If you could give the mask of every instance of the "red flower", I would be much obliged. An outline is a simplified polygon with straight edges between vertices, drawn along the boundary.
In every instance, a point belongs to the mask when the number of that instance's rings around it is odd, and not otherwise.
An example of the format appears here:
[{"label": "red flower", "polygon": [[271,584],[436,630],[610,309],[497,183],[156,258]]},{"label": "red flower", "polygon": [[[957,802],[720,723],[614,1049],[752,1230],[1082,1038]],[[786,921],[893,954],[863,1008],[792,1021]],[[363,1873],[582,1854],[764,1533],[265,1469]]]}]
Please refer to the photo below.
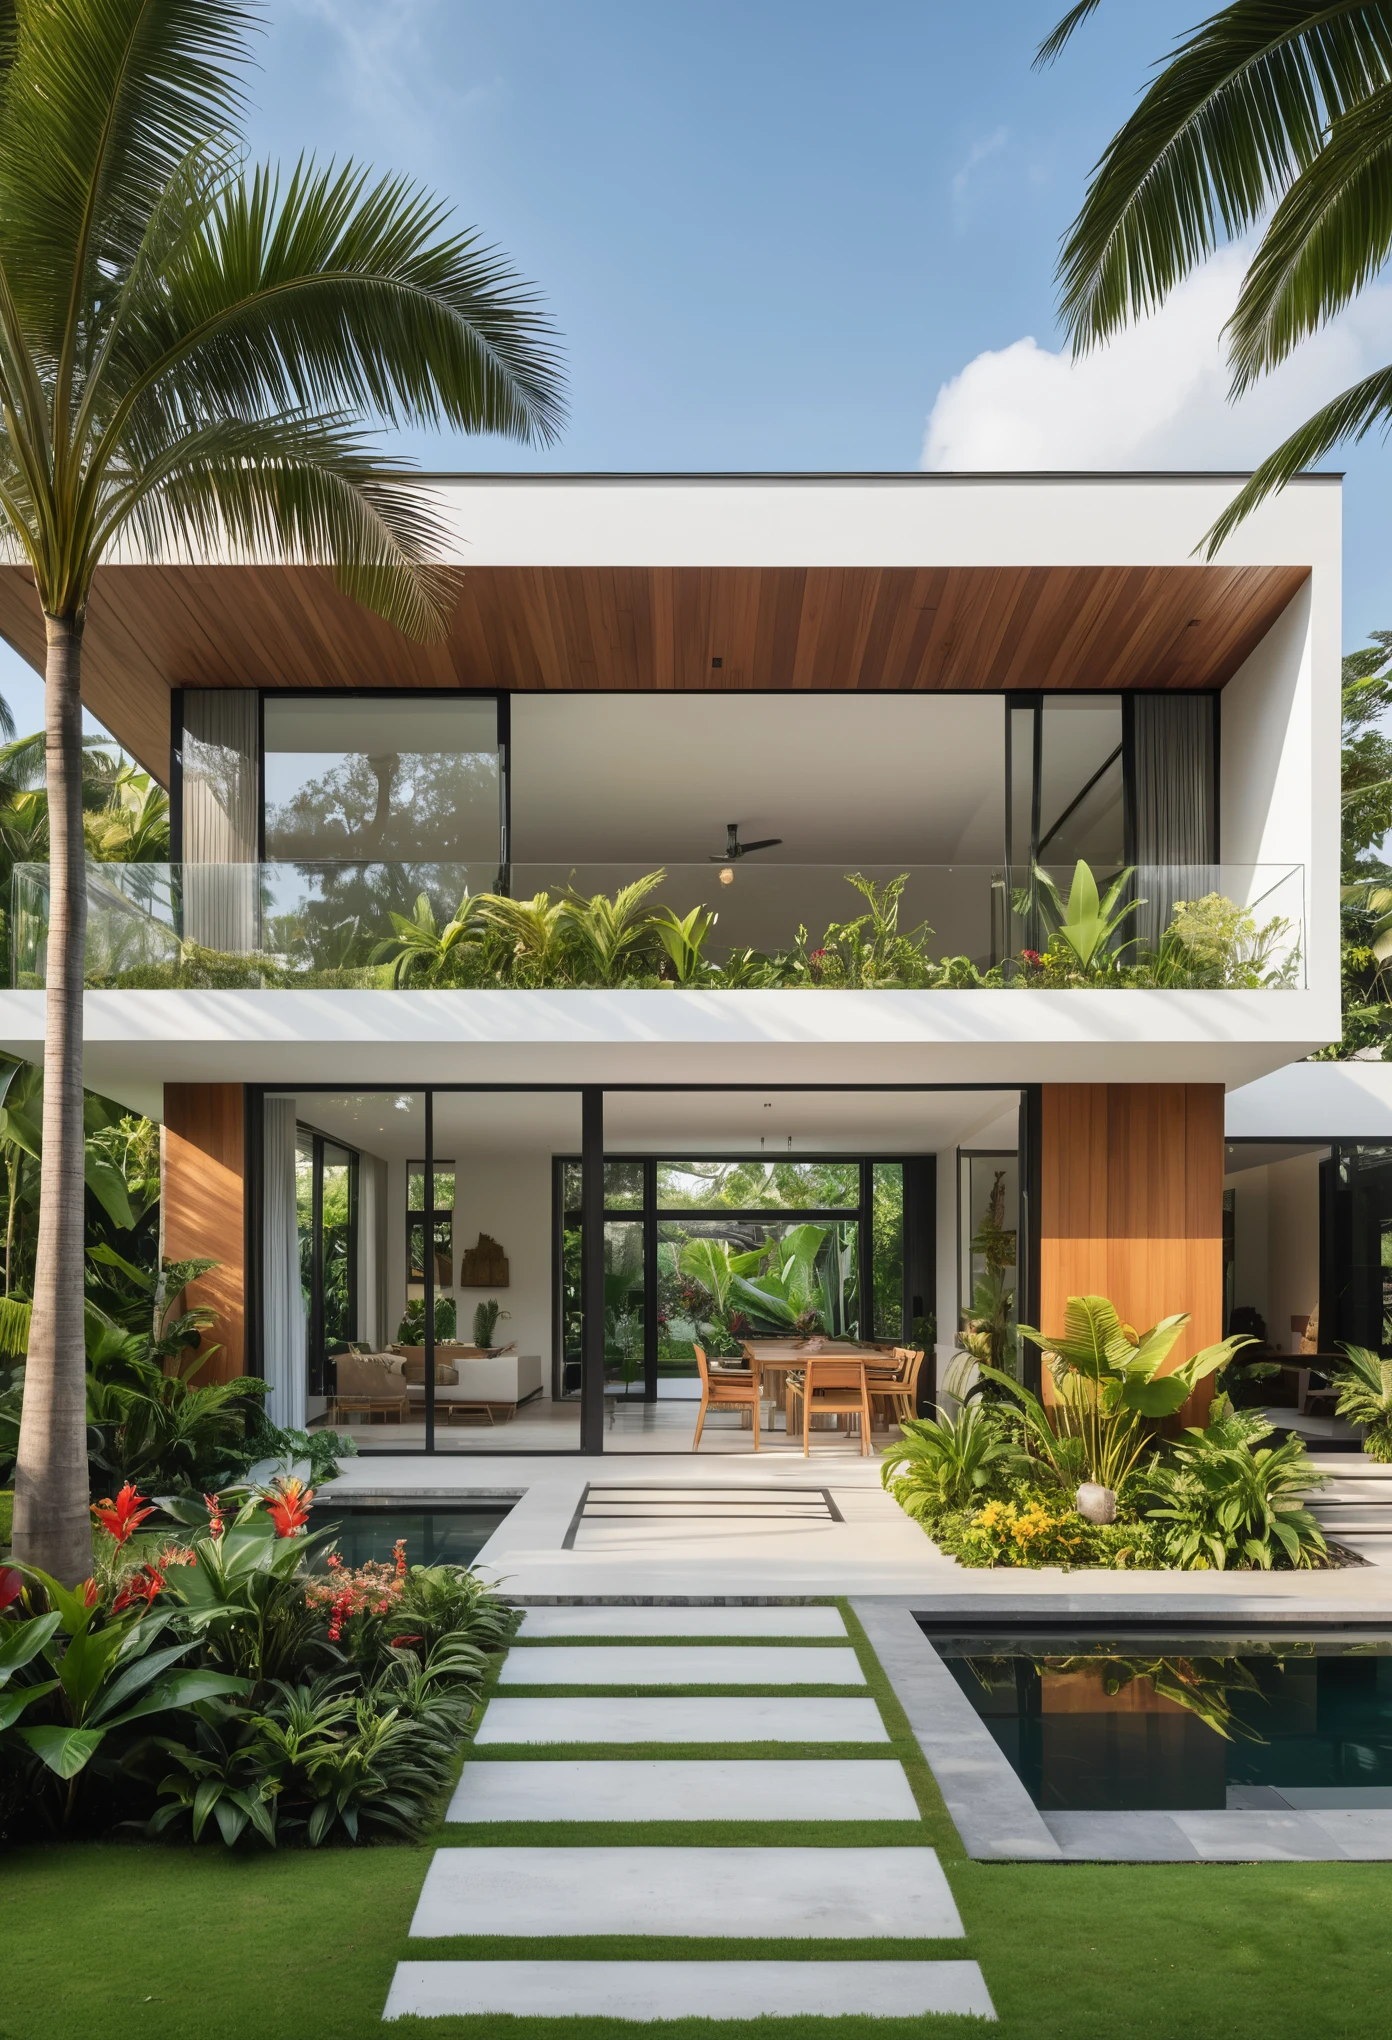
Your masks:
[{"label": "red flower", "polygon": [[0,1612],[22,1595],[24,1585],[22,1575],[15,1569],[8,1567],[0,1567]]},{"label": "red flower", "polygon": [[154,1565],[147,1563],[128,1578],[112,1605],[112,1613],[117,1614],[139,1602],[148,1609],[165,1584],[165,1574]]},{"label": "red flower", "polygon": [[398,1636],[391,1639],[391,1645],[392,1649],[408,1647],[420,1643],[422,1639],[421,1635],[413,1633]]},{"label": "red flower", "polygon": [[308,1520],[314,1491],[306,1488],[297,1478],[291,1477],[274,1482],[272,1498],[268,1499],[267,1507],[278,1537],[284,1538],[297,1534]]},{"label": "red flower", "polygon": [[120,1490],[114,1502],[109,1498],[91,1505],[91,1513],[101,1527],[107,1531],[119,1546],[127,1542],[141,1522],[153,1512],[153,1505],[140,1506],[144,1499],[128,1481]]},{"label": "red flower", "polygon": [[220,1508],[220,1497],[214,1493],[205,1493],[203,1498],[209,1512],[209,1533],[215,1542],[223,1535],[224,1523]]},{"label": "red flower", "polygon": [[406,1547],[406,1540],[404,1538],[396,1540],[394,1547],[395,1573],[398,1580],[405,1579],[407,1572]]},{"label": "red flower", "polygon": [[99,1594],[95,1580],[91,1577],[80,1583],[76,1591],[82,1596],[83,1604],[87,1607],[94,1607],[98,1604]]},{"label": "red flower", "polygon": [[1025,949],[1020,952],[1022,961],[1030,968],[1038,968],[1042,962],[1042,957],[1040,953],[1031,949]]},{"label": "red flower", "polygon": [[331,1608],[328,1637],[331,1642],[336,1642],[340,1639],[343,1621],[353,1612],[353,1594],[351,1589],[346,1589],[335,1596]]}]

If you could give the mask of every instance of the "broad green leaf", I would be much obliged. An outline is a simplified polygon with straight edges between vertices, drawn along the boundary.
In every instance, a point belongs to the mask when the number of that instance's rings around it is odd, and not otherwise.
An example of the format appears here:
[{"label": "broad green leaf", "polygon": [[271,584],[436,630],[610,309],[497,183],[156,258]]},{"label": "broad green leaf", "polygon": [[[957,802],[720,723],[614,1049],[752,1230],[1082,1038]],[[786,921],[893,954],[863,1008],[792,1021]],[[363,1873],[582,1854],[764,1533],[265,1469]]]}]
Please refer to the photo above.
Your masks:
[{"label": "broad green leaf", "polygon": [[739,1276],[732,1276],[730,1284],[730,1294],[746,1311],[782,1326],[793,1327],[796,1323],[797,1314],[785,1298],[770,1289]]},{"label": "broad green leaf", "polygon": [[103,1718],[103,1730],[110,1729],[158,1712],[188,1707],[208,1698],[247,1694],[252,1690],[251,1682],[240,1677],[194,1668],[157,1681],[136,1703],[117,1715]]},{"label": "broad green leaf", "polygon": [[1129,1349],[1129,1355],[1121,1370],[1130,1377],[1148,1380],[1154,1377],[1172,1349],[1183,1327],[1189,1320],[1189,1313],[1179,1313],[1163,1319],[1142,1337],[1137,1347]]},{"label": "broad green leaf", "polygon": [[57,1688],[57,1680],[49,1680],[0,1694],[0,1732],[9,1728],[17,1721],[30,1704]]},{"label": "broad green leaf", "polygon": [[38,1655],[60,1627],[61,1617],[56,1611],[45,1615],[0,1627],[0,1682]]},{"label": "broad green leaf", "polygon": [[1123,1386],[1121,1400],[1125,1406],[1151,1419],[1159,1419],[1175,1415],[1192,1392],[1192,1386],[1180,1371],[1152,1379],[1129,1381]]},{"label": "broad green leaf", "polygon": [[132,1228],[135,1222],[124,1175],[112,1162],[88,1149],[84,1159],[84,1176],[86,1184],[113,1223],[125,1231]]},{"label": "broad green leaf", "polygon": [[130,1701],[152,1683],[193,1646],[190,1641],[184,1641],[157,1651],[149,1651],[125,1667],[113,1681],[90,1712],[90,1720],[95,1723],[121,1716]]},{"label": "broad green leaf", "polygon": [[60,1778],[69,1779],[82,1770],[100,1745],[106,1730],[50,1726],[20,1727],[16,1733],[40,1758],[43,1763]]}]

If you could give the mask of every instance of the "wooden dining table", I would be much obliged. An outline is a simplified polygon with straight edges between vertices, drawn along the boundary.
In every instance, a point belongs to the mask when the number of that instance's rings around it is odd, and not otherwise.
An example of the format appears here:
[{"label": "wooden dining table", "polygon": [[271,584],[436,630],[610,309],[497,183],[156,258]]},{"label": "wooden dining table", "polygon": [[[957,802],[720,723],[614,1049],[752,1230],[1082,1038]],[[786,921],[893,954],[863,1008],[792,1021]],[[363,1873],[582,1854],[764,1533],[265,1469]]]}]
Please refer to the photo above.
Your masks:
[{"label": "wooden dining table", "polygon": [[786,1410],[785,1377],[789,1371],[805,1369],[810,1358],[830,1358],[861,1363],[863,1367],[890,1370],[894,1365],[892,1353],[855,1342],[819,1339],[812,1342],[783,1339],[756,1339],[743,1342],[743,1350],[758,1383],[761,1397],[763,1375],[770,1374],[773,1408]]}]

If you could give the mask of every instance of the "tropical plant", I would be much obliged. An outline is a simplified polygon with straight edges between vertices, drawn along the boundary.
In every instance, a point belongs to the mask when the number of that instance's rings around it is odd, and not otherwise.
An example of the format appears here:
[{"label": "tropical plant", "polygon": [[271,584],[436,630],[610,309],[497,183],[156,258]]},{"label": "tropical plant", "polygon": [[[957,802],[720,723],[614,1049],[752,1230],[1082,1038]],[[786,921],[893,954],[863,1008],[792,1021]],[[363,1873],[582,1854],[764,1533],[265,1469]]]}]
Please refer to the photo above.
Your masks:
[{"label": "tropical plant", "polygon": [[238,1449],[245,1440],[248,1410],[267,1392],[265,1382],[245,1377],[200,1387],[181,1374],[165,1374],[161,1368],[138,1356],[142,1342],[117,1332],[124,1379],[104,1379],[96,1370],[88,1376],[89,1457],[93,1473],[143,1485],[201,1493],[223,1484],[242,1464]]},{"label": "tropical plant", "polygon": [[1210,1443],[1199,1431],[1175,1448],[1172,1462],[1154,1465],[1144,1476],[1149,1518],[1160,1526],[1166,1561],[1181,1569],[1226,1569],[1234,1558],[1267,1571],[1280,1564],[1298,1569],[1314,1567],[1327,1557],[1327,1544],[1318,1523],[1303,1502],[1310,1488],[1321,1484],[1300,1441],[1293,1435],[1271,1448]]},{"label": "tropical plant", "polygon": [[1251,1670],[1240,1658],[1096,1656],[1080,1655],[1044,1660],[1035,1669],[1054,1674],[1090,1674],[1096,1677],[1110,1699],[1144,1680],[1156,1696],[1190,1712],[1225,1739],[1262,1740],[1235,1712],[1230,1693],[1261,1698],[1261,1685]]},{"label": "tropical plant", "polygon": [[608,987],[621,981],[633,957],[648,941],[650,918],[640,910],[652,892],[666,878],[665,870],[658,869],[619,889],[612,897],[601,893],[587,898],[572,890],[567,892],[560,903],[559,927],[564,940],[575,956],[579,974]]},{"label": "tropical plant", "polygon": [[387,962],[387,983],[399,987],[417,981],[434,984],[448,977],[468,949],[477,947],[488,930],[479,910],[483,896],[463,898],[454,916],[440,930],[427,894],[417,896],[411,917],[390,913],[394,936],[379,944],[372,952],[373,962]]},{"label": "tropical plant", "polygon": [[478,1303],[475,1308],[473,1324],[473,1339],[475,1344],[486,1348],[491,1347],[502,1306],[494,1299],[487,1299]]},{"label": "tropical plant", "polygon": [[[1230,0],[1184,38],[1157,72],[1094,170],[1081,211],[1065,238],[1059,266],[1063,318],[1077,353],[1108,339],[1124,325],[1157,309],[1177,283],[1227,239],[1260,230],[1226,333],[1235,399],[1358,295],[1380,269],[1392,245],[1392,210],[1386,199],[1385,168],[1392,145],[1392,40],[1385,6],[1364,0],[1274,6]],[[1392,369],[1376,371],[1322,407],[1262,463],[1209,533],[1208,555],[1262,500],[1346,438],[1359,439],[1392,421]],[[1041,48],[1038,61],[1051,61],[1100,0],[1078,0]]]},{"label": "tropical plant", "polygon": [[511,943],[514,959],[544,981],[563,977],[567,927],[565,901],[553,902],[547,892],[541,891],[526,901],[491,895],[482,897],[480,908],[483,918]]},{"label": "tropical plant", "polygon": [[94,1758],[108,1735],[136,1720],[189,1706],[209,1697],[248,1691],[246,1681],[208,1669],[179,1666],[192,1647],[191,1638],[164,1641],[172,1619],[168,1612],[105,1612],[92,1582],[73,1592],[37,1568],[23,1567],[24,1574],[43,1589],[58,1622],[42,1644],[40,1653],[53,1677],[46,1684],[46,1707],[57,1721],[22,1725],[14,1732],[52,1775],[68,1783],[63,1820],[70,1820],[76,1801],[78,1776]]},{"label": "tropical plant", "polygon": [[952,1415],[940,1409],[938,1419],[911,1419],[902,1424],[900,1438],[887,1448],[881,1466],[882,1485],[892,1493],[906,1513],[920,1520],[950,1508],[963,1508],[987,1493],[1017,1457],[1008,1429],[995,1410],[972,1401]]},{"label": "tropical plant", "polygon": [[218,1507],[164,1498],[163,1507],[176,1519],[197,1527],[189,1545],[194,1563],[169,1571],[165,1589],[179,1606],[183,1625],[197,1638],[210,1662],[258,1683],[289,1676],[313,1656],[321,1626],[317,1612],[307,1601],[301,1572],[312,1552],[332,1544],[333,1532],[304,1533],[311,1498],[293,1478],[269,1495],[254,1490],[227,1522]]},{"label": "tropical plant", "polygon": [[[1121,872],[1101,897],[1091,868],[1081,858],[1076,864],[1067,899],[1063,898],[1054,879],[1039,866],[1033,872],[1033,902],[1084,972],[1109,967],[1119,953],[1117,938],[1125,921],[1147,902],[1138,898],[1118,906],[1135,872],[1130,867]],[[1119,946],[1128,947],[1133,937]]]},{"label": "tropical plant", "polygon": [[[1197,900],[1176,902],[1151,970],[1156,983],[1253,989],[1278,989],[1295,985],[1300,951],[1290,940],[1291,924],[1279,915],[1259,925],[1254,914],[1216,891]],[[1277,962],[1283,944],[1287,953]]]},{"label": "tropical plant", "polygon": [[549,333],[532,293],[470,235],[444,238],[441,207],[406,181],[302,163],[287,179],[244,165],[237,126],[251,12],[240,0],[7,0],[0,71],[0,379],[6,459],[0,506],[11,547],[30,569],[45,621],[50,871],[44,1148],[34,1314],[16,1480],[15,1549],[70,1582],[89,1566],[82,1331],[82,995],[86,901],[81,795],[81,650],[89,594],[98,564],[122,540],[139,550],[216,545],[219,557],[281,556],[331,568],[342,589],[416,638],[445,634],[456,586],[439,517],[394,463],[369,447],[356,421],[412,422],[549,440],[559,423],[559,384]]},{"label": "tropical plant", "polygon": [[[426,1318],[424,1297],[409,1298],[397,1332],[397,1344],[423,1345],[425,1341]],[[434,1298],[433,1318],[435,1341],[440,1342],[454,1341],[457,1329],[457,1305],[454,1297],[442,1294],[437,1291]]]},{"label": "tropical plant", "polygon": [[1363,1347],[1345,1343],[1341,1347],[1346,1363],[1335,1372],[1334,1383],[1338,1390],[1337,1414],[1350,1422],[1364,1427],[1363,1450],[1369,1458],[1379,1463],[1392,1463],[1392,1362]]},{"label": "tropical plant", "polygon": [[703,956],[704,945],[720,917],[699,906],[692,908],[685,917],[678,917],[673,909],[664,906],[657,909],[649,918],[649,926],[667,953],[677,983],[689,984],[699,981],[708,969]]},{"label": "tropical plant", "polygon": [[824,984],[867,989],[894,982],[921,983],[926,961],[924,944],[933,931],[925,922],[905,935],[899,931],[899,910],[909,874],[901,874],[881,885],[856,872],[845,879],[867,901],[868,912],[846,923],[831,923],[819,947],[804,958],[809,976]]}]

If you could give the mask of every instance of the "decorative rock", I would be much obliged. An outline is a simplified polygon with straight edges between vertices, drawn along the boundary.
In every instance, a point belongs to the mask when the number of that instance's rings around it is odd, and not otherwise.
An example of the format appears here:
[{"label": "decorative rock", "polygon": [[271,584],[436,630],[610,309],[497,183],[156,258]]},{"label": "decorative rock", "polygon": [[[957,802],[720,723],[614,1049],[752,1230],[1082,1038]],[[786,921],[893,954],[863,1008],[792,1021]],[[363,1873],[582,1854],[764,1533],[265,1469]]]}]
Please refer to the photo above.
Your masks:
[{"label": "decorative rock", "polygon": [[1117,1500],[1114,1490],[1096,1483],[1084,1482],[1077,1491],[1076,1504],[1078,1511],[1087,1521],[1099,1525],[1111,1524],[1116,1520]]}]

